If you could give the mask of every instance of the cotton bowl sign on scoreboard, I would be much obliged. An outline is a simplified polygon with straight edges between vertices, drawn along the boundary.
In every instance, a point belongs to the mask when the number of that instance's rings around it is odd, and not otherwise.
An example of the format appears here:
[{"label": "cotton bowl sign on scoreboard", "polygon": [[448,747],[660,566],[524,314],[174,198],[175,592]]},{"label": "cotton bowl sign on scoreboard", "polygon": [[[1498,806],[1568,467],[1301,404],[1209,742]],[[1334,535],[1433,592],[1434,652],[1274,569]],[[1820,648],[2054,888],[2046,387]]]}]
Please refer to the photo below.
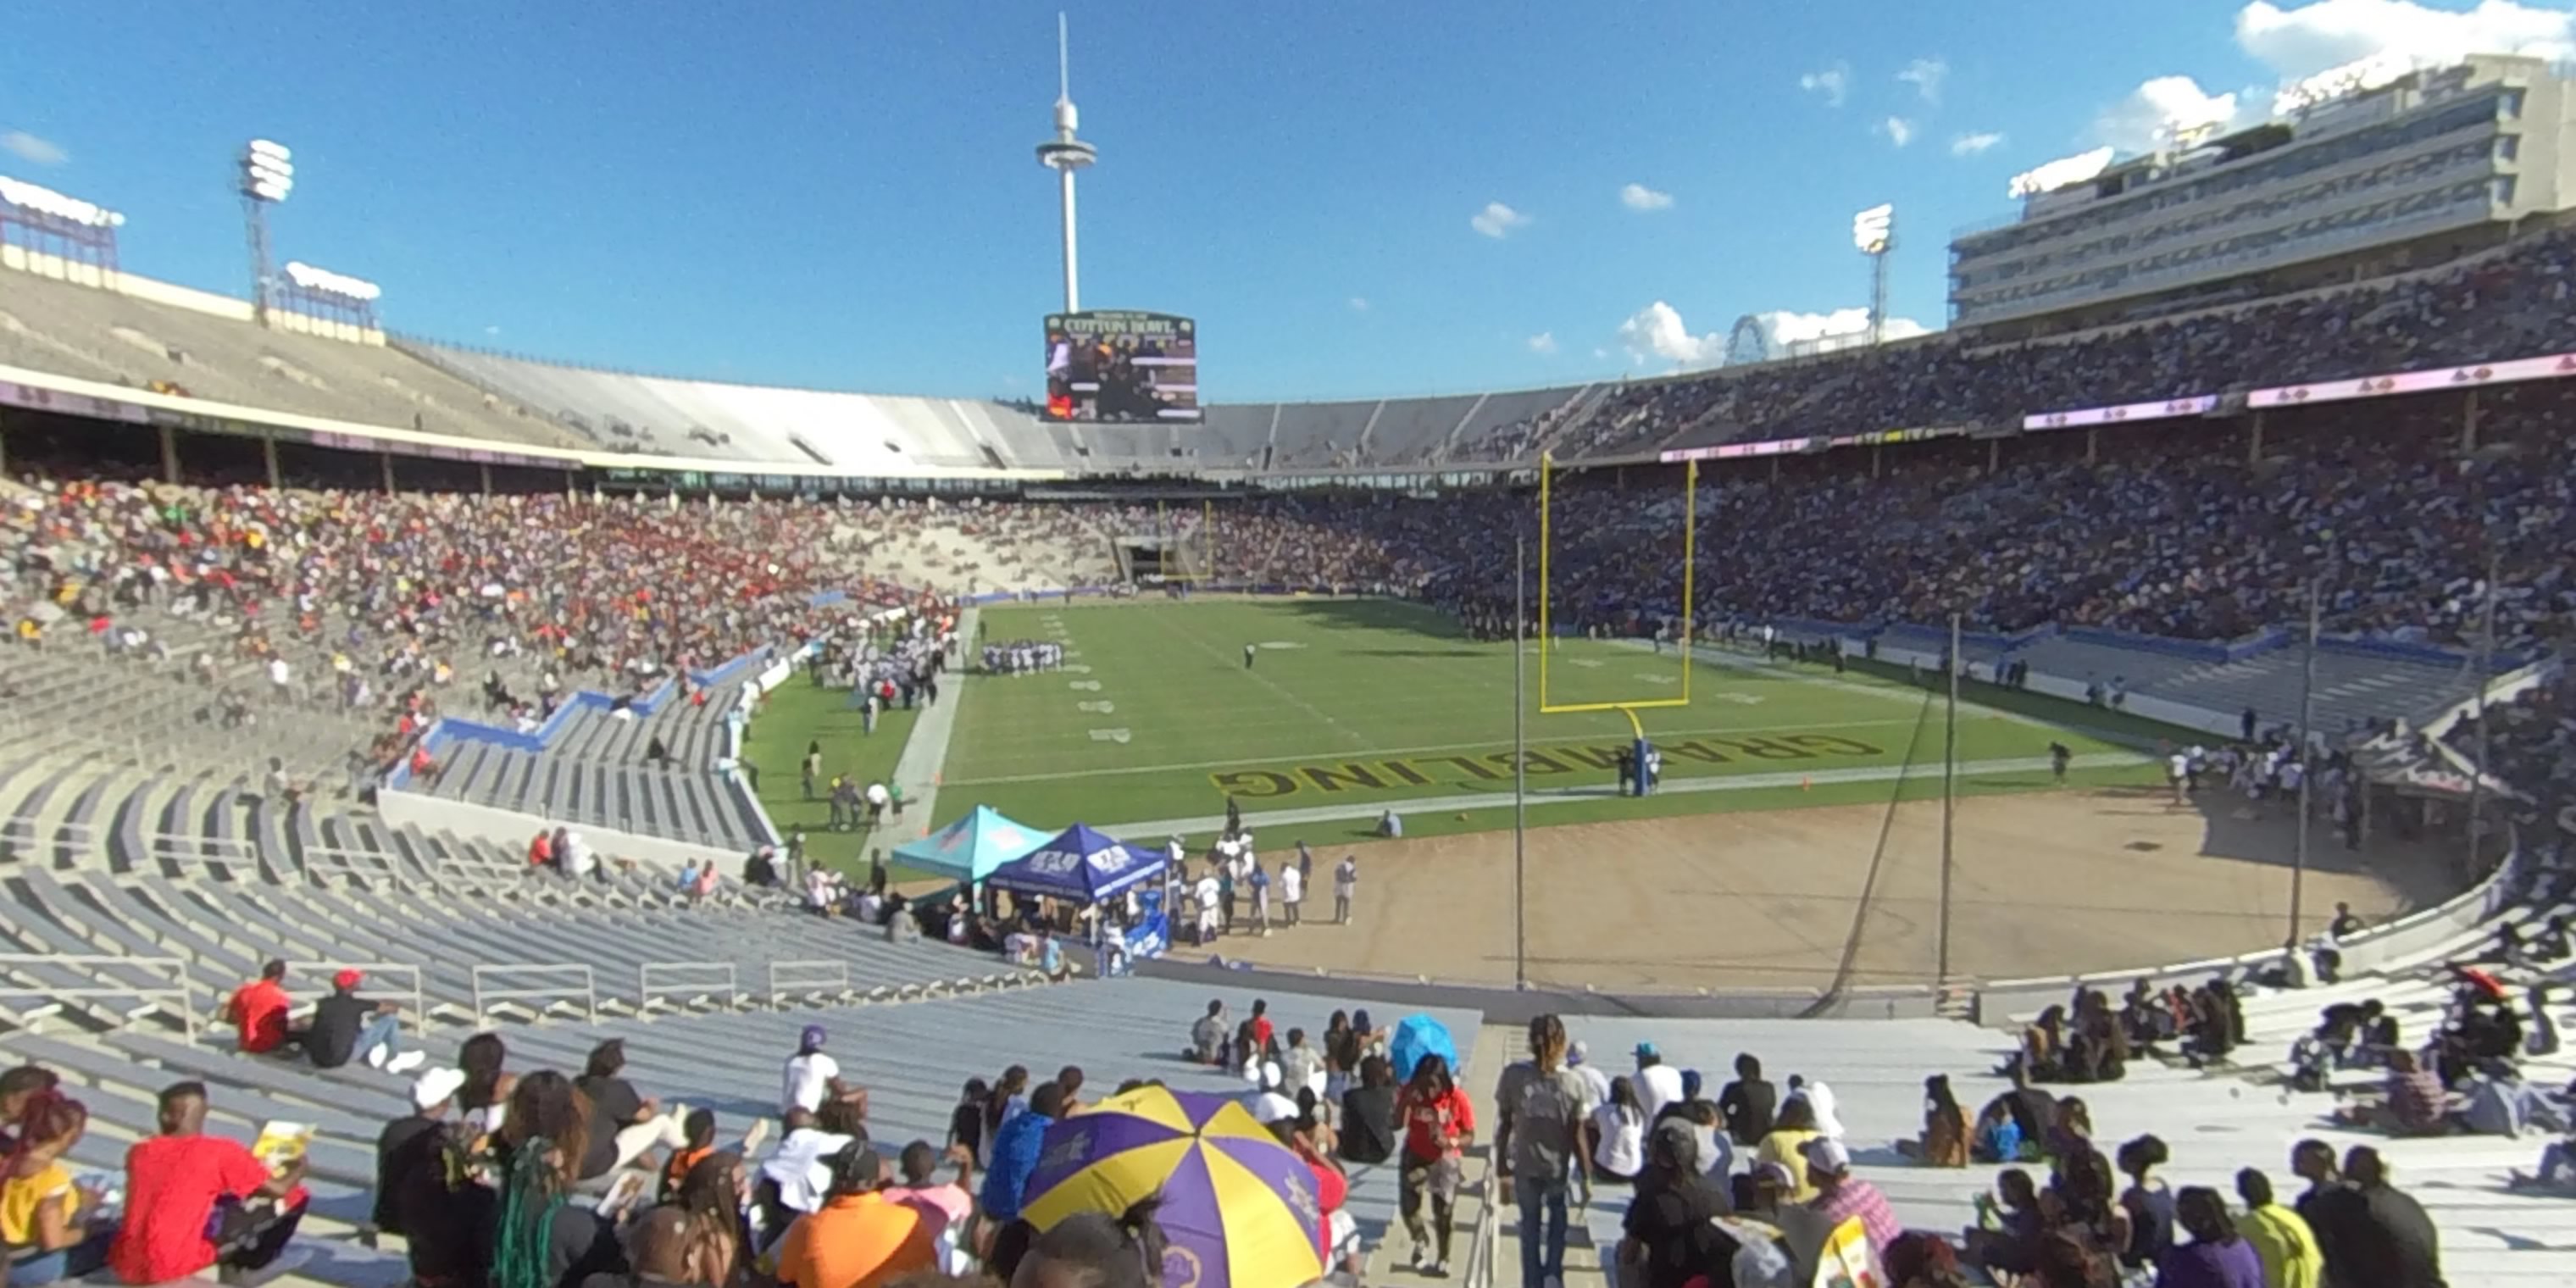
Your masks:
[{"label": "cotton bowl sign on scoreboard", "polygon": [[1197,422],[1202,419],[1196,384],[1195,321],[1188,317],[1148,312],[1091,310],[1047,315],[1045,322],[1047,394],[1046,413],[1049,420],[1118,423]]}]

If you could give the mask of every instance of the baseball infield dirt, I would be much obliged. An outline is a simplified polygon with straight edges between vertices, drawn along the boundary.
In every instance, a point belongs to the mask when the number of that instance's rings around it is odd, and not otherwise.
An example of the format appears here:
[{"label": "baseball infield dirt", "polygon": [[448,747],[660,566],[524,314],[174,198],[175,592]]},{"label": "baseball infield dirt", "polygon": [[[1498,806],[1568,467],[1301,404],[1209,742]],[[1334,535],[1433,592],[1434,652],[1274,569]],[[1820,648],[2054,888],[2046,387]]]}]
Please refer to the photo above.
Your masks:
[{"label": "baseball infield dirt", "polygon": [[[1527,963],[1534,982],[1599,988],[1814,987],[1832,980],[1849,956],[1851,984],[1926,982],[1935,971],[1942,809],[1937,800],[1533,828],[1526,834]],[[1996,978],[2115,969],[2242,952],[2283,942],[2290,907],[2295,816],[2280,805],[2258,812],[2237,796],[2215,791],[2178,807],[2163,790],[2109,788],[1962,798],[1955,816],[1951,975]],[[1362,876],[1352,924],[1332,926],[1329,870],[1342,851],[1319,851],[1306,925],[1227,936],[1214,951],[1267,964],[1489,982],[1513,978],[1512,839],[1507,832],[1358,845]],[[2459,884],[2442,846],[2379,839],[2349,853],[2329,826],[2314,824],[2302,914],[2304,932],[2321,929],[2340,900],[2373,921],[2446,898]]]}]

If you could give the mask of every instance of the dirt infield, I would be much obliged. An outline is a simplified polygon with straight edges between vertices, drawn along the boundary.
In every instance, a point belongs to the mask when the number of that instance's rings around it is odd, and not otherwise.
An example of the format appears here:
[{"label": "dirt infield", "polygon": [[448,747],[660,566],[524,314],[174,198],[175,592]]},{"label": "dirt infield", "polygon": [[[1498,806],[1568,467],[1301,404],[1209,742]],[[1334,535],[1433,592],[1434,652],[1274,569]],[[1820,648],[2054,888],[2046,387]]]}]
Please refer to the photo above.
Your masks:
[{"label": "dirt infield", "polygon": [[[1526,834],[1529,977],[1542,983],[1603,988],[1812,987],[1832,980],[1849,954],[1852,984],[1925,982],[1934,974],[1941,806],[1937,800],[1534,828]],[[1966,797],[1956,807],[1952,974],[1996,978],[2122,968],[2246,951],[2282,942],[2289,908],[2294,821],[2286,808],[2257,813],[2223,792],[2177,807],[2158,789],[2103,789]],[[1229,935],[1217,952],[1270,964],[1507,983],[1513,976],[1512,836],[1489,833],[1359,845],[1362,883],[1352,926],[1329,926],[1329,869],[1342,851],[1319,851],[1311,923],[1267,936]],[[2373,921],[2448,897],[2458,882],[2436,846],[2379,840],[2353,854],[2323,824],[2314,827],[2302,920],[2313,933],[2343,900]]]}]

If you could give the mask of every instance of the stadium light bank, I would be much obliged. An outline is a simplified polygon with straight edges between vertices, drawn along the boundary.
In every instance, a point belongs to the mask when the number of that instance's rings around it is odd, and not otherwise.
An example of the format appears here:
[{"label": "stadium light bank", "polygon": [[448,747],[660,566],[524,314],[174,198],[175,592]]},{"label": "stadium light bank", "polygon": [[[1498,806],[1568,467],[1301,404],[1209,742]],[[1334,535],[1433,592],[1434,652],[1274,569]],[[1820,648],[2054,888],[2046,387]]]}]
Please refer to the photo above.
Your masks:
[{"label": "stadium light bank", "polygon": [[268,139],[252,139],[244,148],[238,160],[239,193],[244,201],[247,238],[251,254],[254,279],[253,303],[255,320],[264,326],[269,325],[274,285],[270,262],[266,208],[286,200],[294,185],[291,150]]},{"label": "stadium light bank", "polygon": [[1870,345],[1874,347],[1882,343],[1887,309],[1887,255],[1894,245],[1893,205],[1883,203],[1857,213],[1853,218],[1854,246],[1870,260],[1872,269],[1872,289],[1868,324]]}]

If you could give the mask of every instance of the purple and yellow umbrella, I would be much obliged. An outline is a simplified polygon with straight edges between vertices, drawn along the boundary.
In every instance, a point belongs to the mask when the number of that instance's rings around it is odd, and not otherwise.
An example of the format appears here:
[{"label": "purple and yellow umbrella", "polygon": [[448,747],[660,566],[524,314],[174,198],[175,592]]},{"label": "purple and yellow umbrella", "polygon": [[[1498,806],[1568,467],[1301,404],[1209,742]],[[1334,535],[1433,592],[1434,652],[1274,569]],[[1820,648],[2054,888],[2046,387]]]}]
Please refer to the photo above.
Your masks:
[{"label": "purple and yellow umbrella", "polygon": [[1159,1192],[1164,1200],[1157,1217],[1170,1242],[1163,1267],[1165,1288],[1299,1288],[1323,1276],[1323,1212],[1315,1173],[1236,1102],[1223,1096],[1147,1087],[1108,1099],[1048,1128],[1021,1215],[1041,1231],[1080,1211],[1116,1214]]}]

